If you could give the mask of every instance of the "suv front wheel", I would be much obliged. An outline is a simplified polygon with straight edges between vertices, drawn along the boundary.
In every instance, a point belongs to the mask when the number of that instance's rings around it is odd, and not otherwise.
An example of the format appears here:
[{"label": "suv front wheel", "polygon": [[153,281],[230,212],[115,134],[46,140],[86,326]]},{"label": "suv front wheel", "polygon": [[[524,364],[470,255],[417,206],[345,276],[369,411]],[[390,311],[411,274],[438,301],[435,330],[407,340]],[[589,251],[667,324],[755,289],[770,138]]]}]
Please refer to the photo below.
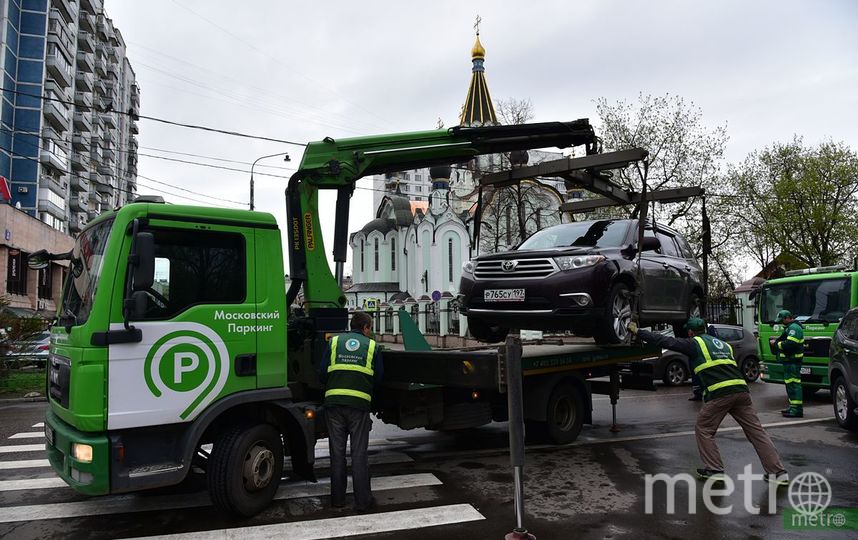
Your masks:
[{"label": "suv front wheel", "polygon": [[608,298],[607,309],[605,315],[596,321],[594,329],[594,338],[597,344],[606,344],[621,343],[626,340],[628,333],[627,325],[631,320],[632,311],[630,291],[628,286],[622,283],[615,283],[611,289]]},{"label": "suv front wheel", "polygon": [[479,341],[490,343],[495,343],[505,340],[509,332],[508,328],[490,324],[476,319],[468,319],[468,328],[473,338]]},{"label": "suv front wheel", "polygon": [[841,427],[854,432],[858,432],[858,416],[855,412],[856,404],[851,397],[846,379],[841,375],[834,380],[831,391],[836,422]]}]

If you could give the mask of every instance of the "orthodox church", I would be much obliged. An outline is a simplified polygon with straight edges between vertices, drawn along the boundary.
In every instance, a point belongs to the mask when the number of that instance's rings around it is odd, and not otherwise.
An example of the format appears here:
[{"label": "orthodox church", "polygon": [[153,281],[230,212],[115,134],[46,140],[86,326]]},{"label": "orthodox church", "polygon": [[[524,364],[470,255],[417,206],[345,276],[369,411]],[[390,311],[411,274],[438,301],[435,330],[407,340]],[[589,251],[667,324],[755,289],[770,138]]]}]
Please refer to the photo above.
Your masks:
[{"label": "orthodox church", "polygon": [[[444,310],[457,293],[463,263],[482,252],[505,250],[521,240],[517,225],[518,221],[512,201],[504,206],[492,205],[493,198],[502,197],[498,192],[483,192],[484,212],[480,245],[473,243],[474,226],[473,217],[477,199],[479,171],[491,171],[510,166],[509,160],[534,163],[562,157],[561,153],[530,151],[517,156],[495,155],[480,156],[465,168],[441,166],[374,177],[376,193],[376,218],[350,236],[353,284],[345,293],[350,309],[386,309],[398,305],[425,305]],[[486,52],[477,34],[472,51],[472,76],[460,117],[460,125],[476,126],[499,125],[485,76],[484,62]],[[564,185],[561,179],[540,179],[523,185],[520,190],[532,190],[528,195],[535,209],[526,219],[529,233],[560,222],[559,204],[563,201]]]}]

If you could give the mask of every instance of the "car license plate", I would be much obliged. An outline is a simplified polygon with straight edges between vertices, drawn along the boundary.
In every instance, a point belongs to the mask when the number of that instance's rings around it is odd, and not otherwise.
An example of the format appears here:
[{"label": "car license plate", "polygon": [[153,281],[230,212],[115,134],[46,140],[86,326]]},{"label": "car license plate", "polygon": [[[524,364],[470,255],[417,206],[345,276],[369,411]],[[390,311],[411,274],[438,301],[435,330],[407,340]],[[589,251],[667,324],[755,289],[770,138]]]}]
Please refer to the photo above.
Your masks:
[{"label": "car license plate", "polygon": [[811,373],[811,368],[809,367],[801,367],[800,370],[800,374],[803,375],[810,375]]},{"label": "car license plate", "polygon": [[54,431],[51,427],[46,424],[44,429],[45,435],[45,437],[48,443],[52,446],[54,446]]},{"label": "car license plate", "polygon": [[523,302],[525,299],[525,288],[519,288],[517,289],[486,289],[484,292],[484,301],[489,302]]}]

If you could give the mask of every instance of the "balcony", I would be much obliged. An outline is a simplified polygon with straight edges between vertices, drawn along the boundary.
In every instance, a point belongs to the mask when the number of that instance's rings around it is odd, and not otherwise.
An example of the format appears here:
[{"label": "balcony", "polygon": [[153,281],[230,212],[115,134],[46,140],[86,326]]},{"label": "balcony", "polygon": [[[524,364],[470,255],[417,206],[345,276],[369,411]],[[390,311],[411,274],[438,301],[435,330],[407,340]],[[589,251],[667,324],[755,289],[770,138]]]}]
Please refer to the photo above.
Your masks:
[{"label": "balcony", "polygon": [[60,52],[55,49],[53,51],[49,51],[46,56],[46,66],[49,73],[53,78],[61,87],[65,88],[71,85],[73,81],[73,70],[69,62],[64,58]]},{"label": "balcony", "polygon": [[120,66],[118,62],[108,60],[107,65],[107,74],[110,79],[115,81],[120,78]]},{"label": "balcony", "polygon": [[47,39],[48,43],[52,43],[62,48],[67,56],[73,57],[75,52],[75,41],[74,37],[70,31],[68,23],[63,18],[58,10],[52,9],[49,16],[48,31]]},{"label": "balcony", "polygon": [[112,184],[114,180],[114,167],[110,165],[103,163],[99,163],[97,169],[100,174],[101,174],[103,182],[108,182]]},{"label": "balcony", "polygon": [[76,78],[76,88],[81,91],[92,92],[94,88],[94,78],[92,74],[78,71]]},{"label": "balcony", "polygon": [[50,139],[43,139],[40,154],[40,162],[45,165],[52,167],[60,172],[65,173],[67,169],[67,164],[68,158],[65,150],[56,143]]},{"label": "balcony", "polygon": [[59,206],[55,201],[51,200],[50,195],[43,197],[43,193],[40,192],[38,202],[38,212],[45,212],[61,220],[67,220],[67,214],[66,210],[63,206]]},{"label": "balcony", "polygon": [[94,83],[94,88],[98,91],[99,95],[103,96],[107,93],[105,84],[103,80],[104,79],[96,79]]},{"label": "balcony", "polygon": [[110,195],[113,193],[113,188],[111,184],[104,181],[102,181],[95,185],[97,192]]},{"label": "balcony", "polygon": [[111,164],[115,162],[116,158],[116,154],[111,147],[102,147],[102,154],[104,161]]},{"label": "balcony", "polygon": [[94,71],[94,56],[92,53],[81,51],[79,51],[76,56],[77,62],[77,69],[82,72],[91,73]]},{"label": "balcony", "polygon": [[89,148],[90,142],[90,138],[89,134],[79,133],[73,133],[72,144],[75,149],[84,151]]},{"label": "balcony", "polygon": [[77,18],[77,11],[73,3],[68,0],[52,0],[49,4],[56,8],[51,10],[52,14],[56,11],[58,15],[62,15],[63,21],[62,21],[66,26]]},{"label": "balcony", "polygon": [[41,176],[39,183],[40,190],[50,190],[61,198],[65,199],[66,187],[62,181],[50,176]]},{"label": "balcony", "polygon": [[116,129],[117,123],[114,113],[99,113],[100,118],[103,125],[110,127],[112,129]]},{"label": "balcony", "polygon": [[69,228],[70,232],[77,233],[81,231],[85,227],[88,222],[88,218],[86,214],[75,212],[71,214],[69,221]]},{"label": "balcony", "polygon": [[65,105],[52,101],[44,100],[43,113],[45,117],[59,133],[67,131],[69,126],[69,113]]},{"label": "balcony", "polygon": [[139,128],[136,121],[135,120],[131,120],[130,125],[130,132],[133,134],[139,134]]},{"label": "balcony", "polygon": [[71,161],[72,169],[76,171],[85,171],[89,165],[89,161],[88,156],[84,153],[72,151],[71,156]]},{"label": "balcony", "polygon": [[94,32],[96,24],[96,19],[95,15],[91,12],[87,10],[81,4],[81,9],[79,13],[79,25],[82,30],[89,32]]},{"label": "balcony", "polygon": [[96,56],[94,64],[95,70],[96,75],[103,77],[107,77],[107,64],[106,60],[100,57]]},{"label": "balcony", "polygon": [[83,51],[89,53],[93,53],[95,50],[95,44],[96,42],[93,34],[89,32],[80,30],[78,33],[78,43],[79,51]]},{"label": "balcony", "polygon": [[[100,147],[96,144],[91,146],[90,151],[90,157],[93,163],[97,165],[101,163],[102,159],[102,152]],[[97,141],[97,137],[95,140]]]},{"label": "balcony", "polygon": [[44,125],[42,129],[42,138],[51,140],[57,143],[61,143],[63,139],[60,135],[55,129],[48,125]]},{"label": "balcony", "polygon": [[91,132],[92,126],[89,114],[81,112],[74,112],[74,126],[81,131]]},{"label": "balcony", "polygon": [[85,212],[89,210],[89,199],[87,194],[82,192],[76,194],[70,198],[70,206],[72,210],[75,210]]},{"label": "balcony", "polygon": [[77,174],[71,175],[71,179],[70,184],[71,190],[77,192],[91,192],[91,182],[86,178],[85,174]]},{"label": "balcony", "polygon": [[86,92],[76,91],[74,95],[74,102],[78,107],[82,107],[88,109],[93,106],[93,96],[91,92]]},{"label": "balcony", "polygon": [[129,137],[128,142],[129,149],[134,152],[136,152],[139,146],[139,142],[138,142],[137,138],[132,135],[132,136]]}]

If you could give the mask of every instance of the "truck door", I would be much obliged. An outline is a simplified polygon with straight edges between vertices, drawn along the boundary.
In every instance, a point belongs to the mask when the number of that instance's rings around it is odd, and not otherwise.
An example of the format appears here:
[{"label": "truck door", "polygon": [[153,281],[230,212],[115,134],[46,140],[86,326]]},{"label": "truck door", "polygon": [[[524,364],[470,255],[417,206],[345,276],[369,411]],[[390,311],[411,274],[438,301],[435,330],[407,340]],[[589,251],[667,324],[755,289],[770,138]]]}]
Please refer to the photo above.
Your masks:
[{"label": "truck door", "polygon": [[[145,229],[153,233],[155,241],[155,282],[148,294],[145,316],[130,323],[143,332],[140,343],[110,344],[108,355],[108,428],[113,429],[186,422],[190,421],[219,397],[256,387],[255,373],[241,373],[242,358],[255,355],[257,333],[255,279],[255,241],[253,229],[234,226],[165,219],[151,219]],[[122,315],[111,313],[111,328],[121,328]],[[130,234],[125,241],[124,254],[129,252]]]}]

